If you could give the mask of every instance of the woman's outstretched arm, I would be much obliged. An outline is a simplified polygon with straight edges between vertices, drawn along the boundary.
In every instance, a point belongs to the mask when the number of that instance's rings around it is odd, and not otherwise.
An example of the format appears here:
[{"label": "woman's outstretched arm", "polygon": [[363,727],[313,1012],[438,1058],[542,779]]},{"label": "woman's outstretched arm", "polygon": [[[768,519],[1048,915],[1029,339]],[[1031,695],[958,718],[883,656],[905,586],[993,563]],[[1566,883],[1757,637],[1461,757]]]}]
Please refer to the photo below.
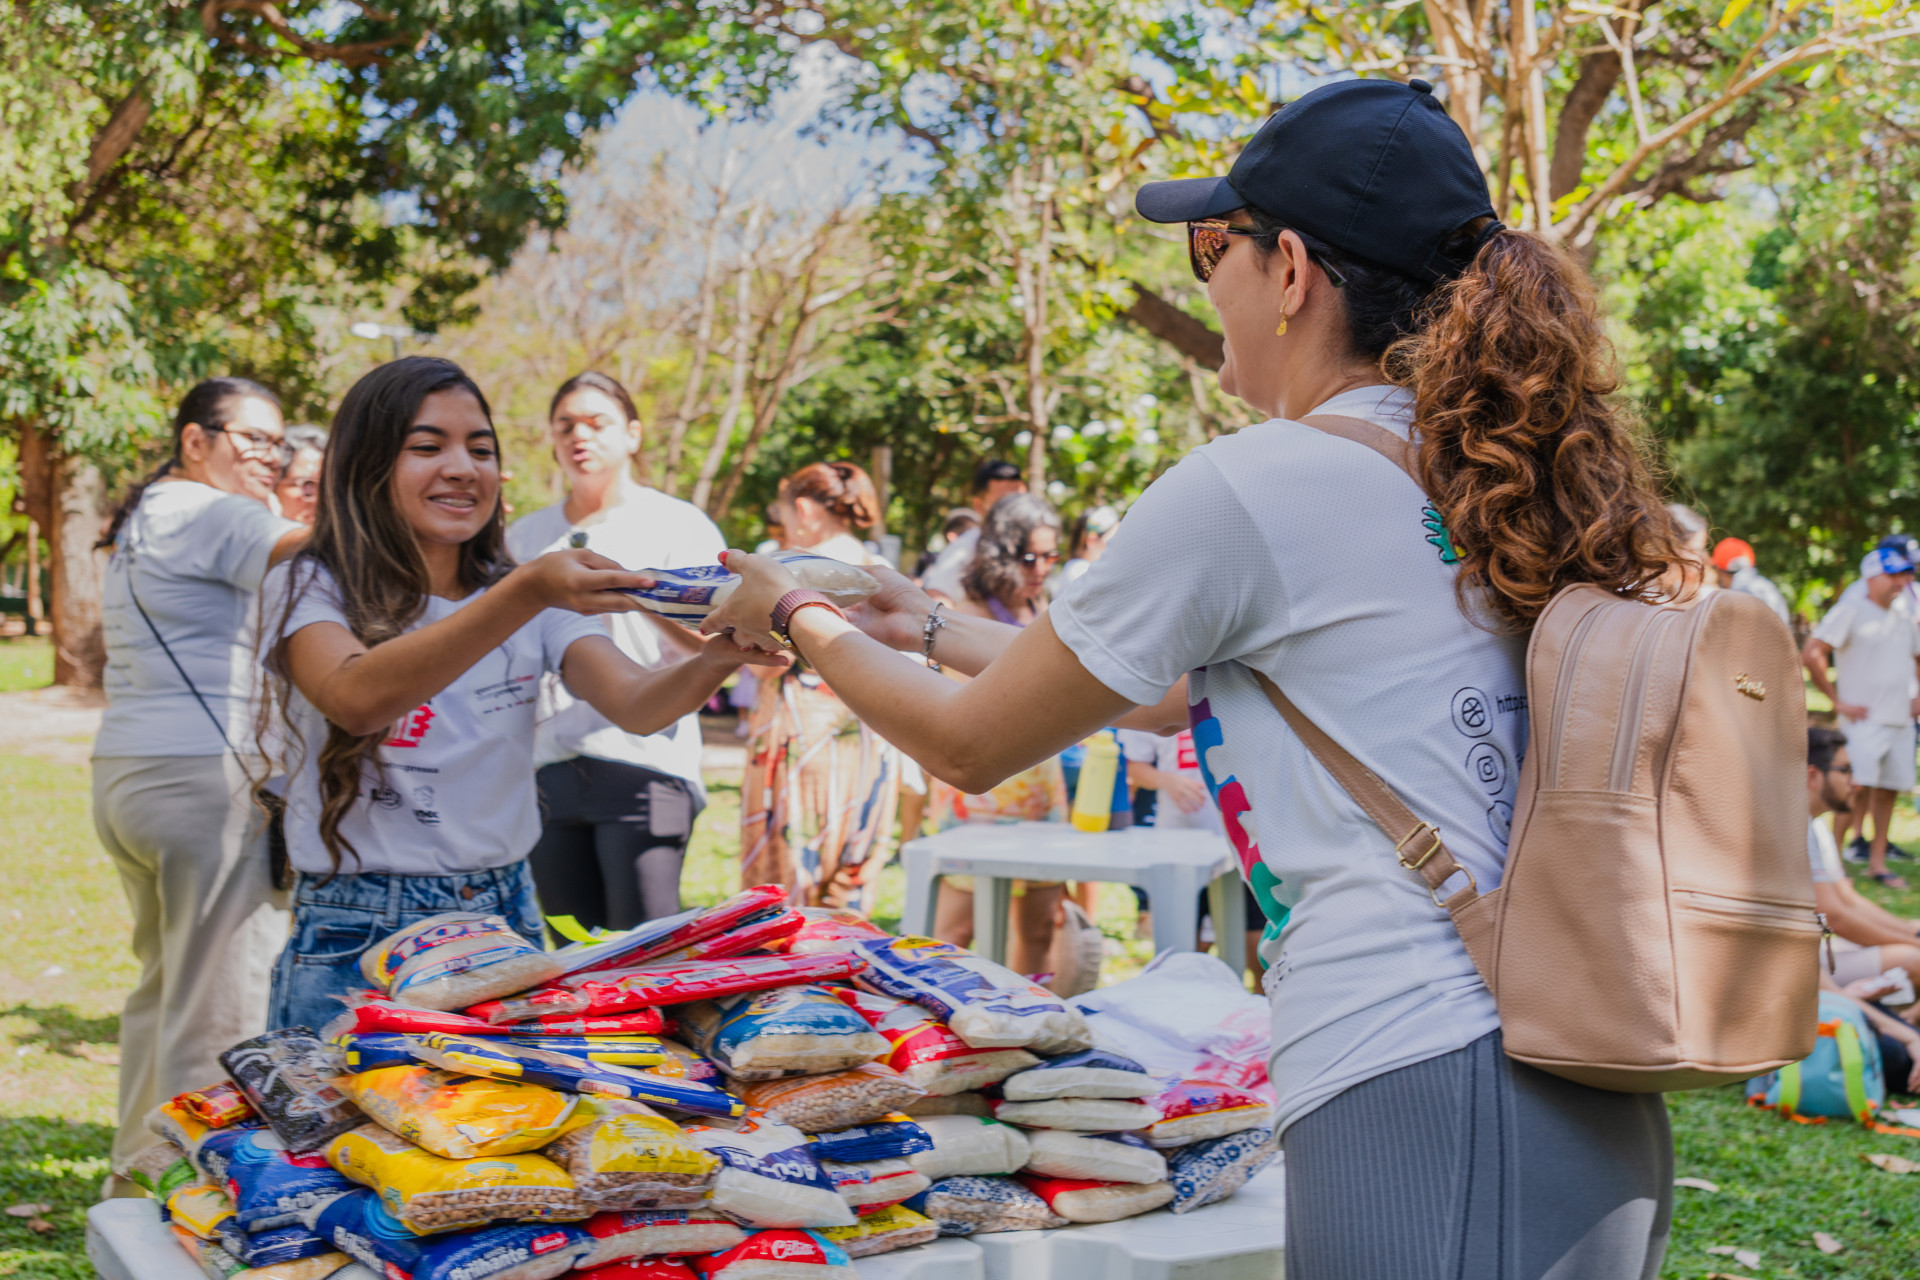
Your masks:
[{"label": "woman's outstretched arm", "polygon": [[690,656],[668,666],[650,669],[638,665],[607,636],[588,636],[569,644],[563,659],[562,676],[569,690],[627,733],[644,736],[663,731],[691,712],[699,710],[733,672],[748,664],[781,668],[791,664],[786,655],[744,651],[721,636],[709,640]]}]

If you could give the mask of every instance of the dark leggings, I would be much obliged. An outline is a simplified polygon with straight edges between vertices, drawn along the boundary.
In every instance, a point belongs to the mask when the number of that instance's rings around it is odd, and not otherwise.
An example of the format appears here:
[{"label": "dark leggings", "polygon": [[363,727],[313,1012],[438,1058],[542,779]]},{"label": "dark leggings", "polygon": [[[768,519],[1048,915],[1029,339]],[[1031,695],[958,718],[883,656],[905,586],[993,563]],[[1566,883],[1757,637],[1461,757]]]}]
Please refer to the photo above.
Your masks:
[{"label": "dark leggings", "polygon": [[644,767],[587,757],[579,757],[542,767],[537,775],[543,815],[542,835],[528,858],[544,914],[572,916],[588,928],[623,929],[680,911],[679,882],[695,809],[695,796],[684,780]]}]

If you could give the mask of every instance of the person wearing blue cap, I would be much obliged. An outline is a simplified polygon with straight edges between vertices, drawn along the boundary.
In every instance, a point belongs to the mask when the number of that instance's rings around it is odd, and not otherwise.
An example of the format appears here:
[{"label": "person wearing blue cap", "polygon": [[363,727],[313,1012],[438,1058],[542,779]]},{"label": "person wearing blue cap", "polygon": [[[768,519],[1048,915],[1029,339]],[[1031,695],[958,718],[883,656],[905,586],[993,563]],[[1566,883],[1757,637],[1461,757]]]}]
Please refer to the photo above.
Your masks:
[{"label": "person wearing blue cap", "polygon": [[[768,558],[727,553],[743,581],[704,629],[803,653],[864,721],[941,777],[977,792],[1114,723],[1164,734],[1191,725],[1197,763],[1263,914],[1278,1136],[1285,1156],[1289,1280],[1650,1279],[1659,1273],[1672,1217],[1674,1156],[1661,1098],[1592,1088],[1507,1057],[1497,1007],[1445,908],[1276,710],[1276,689],[1438,828],[1483,892],[1502,881],[1527,720],[1525,633],[1558,588],[1579,581],[1648,599],[1684,554],[1623,416],[1592,283],[1566,251],[1500,223],[1469,142],[1424,81],[1356,79],[1316,87],[1265,123],[1225,175],[1146,185],[1135,201],[1143,218],[1186,226],[1190,259],[1224,330],[1220,386],[1267,420],[1200,446],[1153,482],[1127,512],[1102,555],[1026,629],[936,611],[930,597],[897,577],[851,620]],[[902,647],[977,677],[961,686],[896,657]]]},{"label": "person wearing blue cap", "polygon": [[[1860,802],[1852,807],[1863,815],[1857,844],[1864,844],[1870,877],[1892,888],[1906,888],[1905,881],[1887,870],[1889,825],[1896,796],[1913,790],[1916,780],[1916,715],[1920,715],[1920,613],[1913,604],[1914,563],[1899,550],[1883,546],[1867,553],[1861,563],[1862,590],[1850,598],[1845,594],[1818,624],[1803,651],[1803,661],[1815,687],[1832,700],[1847,738]],[[1839,659],[1838,685],[1830,675],[1830,664]],[[1872,840],[1866,840],[1866,816],[1873,820]]]}]

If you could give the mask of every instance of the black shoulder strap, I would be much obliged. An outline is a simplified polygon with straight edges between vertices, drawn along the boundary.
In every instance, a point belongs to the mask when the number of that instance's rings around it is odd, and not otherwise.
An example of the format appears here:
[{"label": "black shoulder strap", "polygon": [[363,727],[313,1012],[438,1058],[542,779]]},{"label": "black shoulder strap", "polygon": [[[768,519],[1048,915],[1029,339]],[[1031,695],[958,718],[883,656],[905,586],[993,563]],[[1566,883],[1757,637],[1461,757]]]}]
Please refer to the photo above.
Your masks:
[{"label": "black shoulder strap", "polygon": [[229,752],[239,759],[240,754],[228,737],[225,726],[215,713],[174,654],[152,619],[139,600],[134,589],[135,555],[128,546],[127,585],[129,597],[145,622],[149,630],[197,703],[205,713]]}]

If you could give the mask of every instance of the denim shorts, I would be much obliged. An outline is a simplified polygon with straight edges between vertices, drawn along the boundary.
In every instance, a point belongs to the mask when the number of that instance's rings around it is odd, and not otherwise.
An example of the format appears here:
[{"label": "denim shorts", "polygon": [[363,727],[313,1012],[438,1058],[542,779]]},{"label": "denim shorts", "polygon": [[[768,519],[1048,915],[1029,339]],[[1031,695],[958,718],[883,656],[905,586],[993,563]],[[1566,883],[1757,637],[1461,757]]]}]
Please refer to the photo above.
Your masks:
[{"label": "denim shorts", "polygon": [[294,891],[292,936],[274,968],[268,1027],[304,1026],[317,1030],[344,1010],[344,996],[368,985],[358,966],[361,955],[384,937],[422,919],[445,912],[469,912],[499,915],[536,946],[544,946],[542,922],[528,865],[524,860],[505,867],[461,875],[339,874],[328,880],[301,872]]}]

